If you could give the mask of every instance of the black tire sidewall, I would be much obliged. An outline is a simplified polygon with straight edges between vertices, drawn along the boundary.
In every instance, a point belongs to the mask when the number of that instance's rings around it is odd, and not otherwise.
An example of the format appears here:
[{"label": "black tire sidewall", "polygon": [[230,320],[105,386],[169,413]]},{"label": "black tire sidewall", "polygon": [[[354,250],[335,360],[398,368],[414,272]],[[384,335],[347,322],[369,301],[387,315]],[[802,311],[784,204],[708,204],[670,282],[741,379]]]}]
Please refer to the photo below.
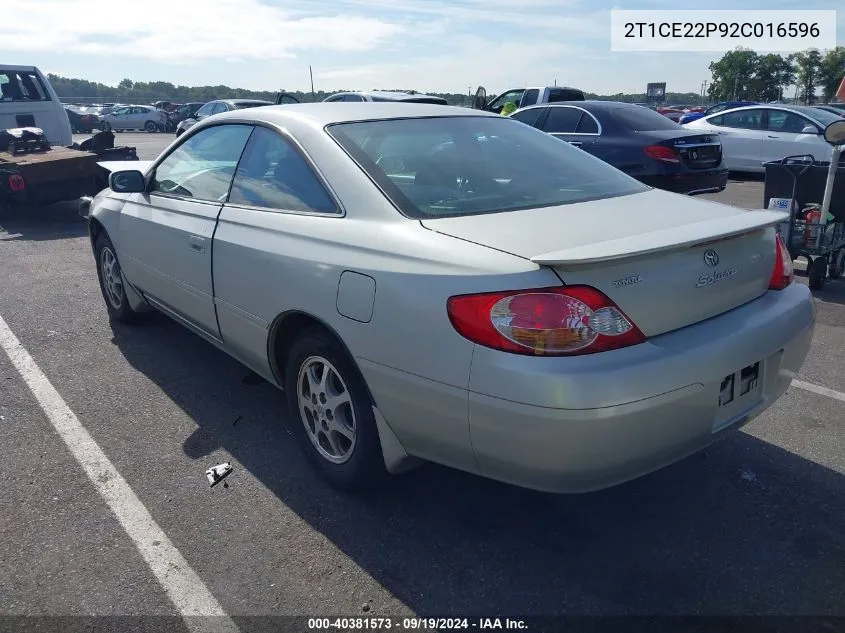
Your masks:
[{"label": "black tire sidewall", "polygon": [[[284,385],[290,418],[289,424],[313,467],[333,486],[347,491],[361,491],[376,487],[387,474],[370,396],[360,372],[348,358],[347,354],[321,329],[313,329],[305,332],[297,338],[290,350],[285,368]],[[351,396],[356,423],[356,441],[352,456],[342,464],[335,464],[322,457],[312,443],[298,409],[297,382],[300,369],[305,360],[312,356],[320,356],[326,359],[338,370]]]},{"label": "black tire sidewall", "polygon": [[125,284],[121,291],[122,293],[121,308],[117,309],[110,303],[105,287],[102,270],[102,252],[105,248],[109,248],[117,260],[117,253],[112,243],[107,234],[103,232],[95,239],[95,256],[98,281],[105,304],[110,317],[117,321],[125,323],[136,323],[139,315],[130,306],[125,290]]},{"label": "black tire sidewall", "polygon": [[811,289],[816,290],[820,290],[824,286],[829,264],[827,259],[821,257],[813,260],[813,261],[808,270],[808,282]]}]

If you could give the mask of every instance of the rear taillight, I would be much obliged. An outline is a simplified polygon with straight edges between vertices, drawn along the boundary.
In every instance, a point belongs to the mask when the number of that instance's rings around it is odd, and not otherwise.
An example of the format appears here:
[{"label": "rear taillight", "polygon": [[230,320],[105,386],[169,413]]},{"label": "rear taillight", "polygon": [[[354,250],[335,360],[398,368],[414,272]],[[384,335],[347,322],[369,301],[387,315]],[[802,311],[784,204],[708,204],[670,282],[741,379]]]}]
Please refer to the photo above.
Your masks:
[{"label": "rear taillight", "polygon": [[678,153],[671,148],[660,145],[652,145],[644,148],[644,153],[651,158],[668,163],[679,164],[681,159]]},{"label": "rear taillight", "polygon": [[22,176],[18,174],[13,174],[8,176],[8,182],[9,186],[12,191],[17,192],[24,190],[26,186],[26,182]]},{"label": "rear taillight", "polygon": [[473,342],[486,347],[518,354],[542,356],[584,355],[635,345],[645,341],[645,336],[627,316],[602,292],[587,286],[566,286],[562,287],[456,296],[448,300],[447,309],[450,320],[458,333]]},{"label": "rear taillight", "polygon": [[792,258],[780,234],[776,234],[776,252],[775,263],[769,285],[769,290],[782,290],[791,284],[794,280],[794,271]]}]

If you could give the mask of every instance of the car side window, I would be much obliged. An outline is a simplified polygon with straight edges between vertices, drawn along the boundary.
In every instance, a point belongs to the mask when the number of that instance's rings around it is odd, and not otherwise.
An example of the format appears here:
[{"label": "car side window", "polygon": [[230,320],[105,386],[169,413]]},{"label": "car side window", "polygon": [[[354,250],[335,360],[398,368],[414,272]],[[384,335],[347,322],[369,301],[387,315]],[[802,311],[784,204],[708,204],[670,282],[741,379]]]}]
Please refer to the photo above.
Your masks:
[{"label": "car side window", "polygon": [[810,120],[800,115],[790,112],[779,110],[770,110],[768,113],[768,121],[767,130],[772,131],[787,133],[801,134],[804,128],[809,127],[817,128]]},{"label": "car side window", "polygon": [[546,108],[536,107],[515,112],[511,117],[512,118],[534,127]]},{"label": "car side window", "polygon": [[213,102],[212,103],[208,103],[201,107],[195,114],[196,117],[203,117],[210,116],[214,109],[217,104]]},{"label": "car side window", "polygon": [[576,129],[576,133],[583,134],[599,134],[599,129],[598,124],[595,118],[590,114],[584,113]]},{"label": "car side window", "polygon": [[214,107],[212,111],[212,114],[216,114],[228,111],[229,107],[228,109],[228,105],[222,102],[218,102]]},{"label": "car side window", "polygon": [[193,135],[180,145],[157,166],[151,181],[149,192],[204,201],[219,202],[224,201],[228,193],[237,164],[253,129],[251,125],[235,124],[209,127]]},{"label": "car side window", "polygon": [[526,90],[520,101],[520,105],[528,106],[529,105],[533,105],[537,103],[539,96],[539,89],[535,89]]},{"label": "car side window", "polygon": [[263,127],[256,127],[247,145],[243,158],[238,166],[229,197],[229,203],[234,204],[272,209],[326,213],[337,213],[337,208],[323,185],[306,161],[293,146],[278,133]]},{"label": "car side window", "polygon": [[726,127],[754,130],[762,130],[763,111],[760,109],[752,109],[750,110],[740,110],[723,114],[720,118],[722,122],[716,124]]},{"label": "car side window", "polygon": [[495,112],[500,112],[508,102],[512,102],[517,107],[518,107],[524,93],[524,89],[518,89],[505,92],[489,104],[490,109]]},{"label": "car side window", "polygon": [[346,95],[342,98],[344,102],[362,102],[364,99],[359,95]]},{"label": "car side window", "polygon": [[551,133],[575,133],[582,114],[581,110],[570,107],[553,107],[549,109],[549,114],[543,126],[544,131]]}]

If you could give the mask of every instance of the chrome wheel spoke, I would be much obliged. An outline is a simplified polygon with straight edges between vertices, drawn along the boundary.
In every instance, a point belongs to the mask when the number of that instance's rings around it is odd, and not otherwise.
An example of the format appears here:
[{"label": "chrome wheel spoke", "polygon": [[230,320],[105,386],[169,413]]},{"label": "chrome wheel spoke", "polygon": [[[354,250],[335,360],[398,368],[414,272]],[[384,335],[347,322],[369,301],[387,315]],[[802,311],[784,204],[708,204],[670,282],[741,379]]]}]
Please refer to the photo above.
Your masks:
[{"label": "chrome wheel spoke", "polygon": [[340,373],[328,360],[319,356],[314,356],[305,360],[300,368],[298,380],[298,407],[301,419],[311,442],[323,458],[338,464],[343,463],[351,457],[356,441],[356,428],[351,396]]}]

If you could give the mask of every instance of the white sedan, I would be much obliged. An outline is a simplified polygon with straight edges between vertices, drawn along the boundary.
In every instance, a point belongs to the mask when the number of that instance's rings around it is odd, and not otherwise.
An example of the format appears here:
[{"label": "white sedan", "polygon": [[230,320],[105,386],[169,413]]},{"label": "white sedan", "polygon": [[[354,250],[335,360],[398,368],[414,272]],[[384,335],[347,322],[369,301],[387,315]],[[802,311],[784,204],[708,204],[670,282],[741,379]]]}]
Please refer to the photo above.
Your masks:
[{"label": "white sedan", "polygon": [[836,115],[820,109],[804,106],[759,105],[742,107],[721,112],[684,124],[686,128],[718,134],[722,142],[724,163],[731,171],[750,172],[765,172],[764,163],[780,160],[787,156],[812,155],[817,161],[830,160],[831,147],[823,138],[824,129],[831,123],[842,119]]},{"label": "white sedan", "polygon": [[131,105],[117,108],[104,116],[101,126],[103,130],[145,130],[149,132],[163,131],[166,125],[167,117],[165,112],[150,106],[141,106]]}]

